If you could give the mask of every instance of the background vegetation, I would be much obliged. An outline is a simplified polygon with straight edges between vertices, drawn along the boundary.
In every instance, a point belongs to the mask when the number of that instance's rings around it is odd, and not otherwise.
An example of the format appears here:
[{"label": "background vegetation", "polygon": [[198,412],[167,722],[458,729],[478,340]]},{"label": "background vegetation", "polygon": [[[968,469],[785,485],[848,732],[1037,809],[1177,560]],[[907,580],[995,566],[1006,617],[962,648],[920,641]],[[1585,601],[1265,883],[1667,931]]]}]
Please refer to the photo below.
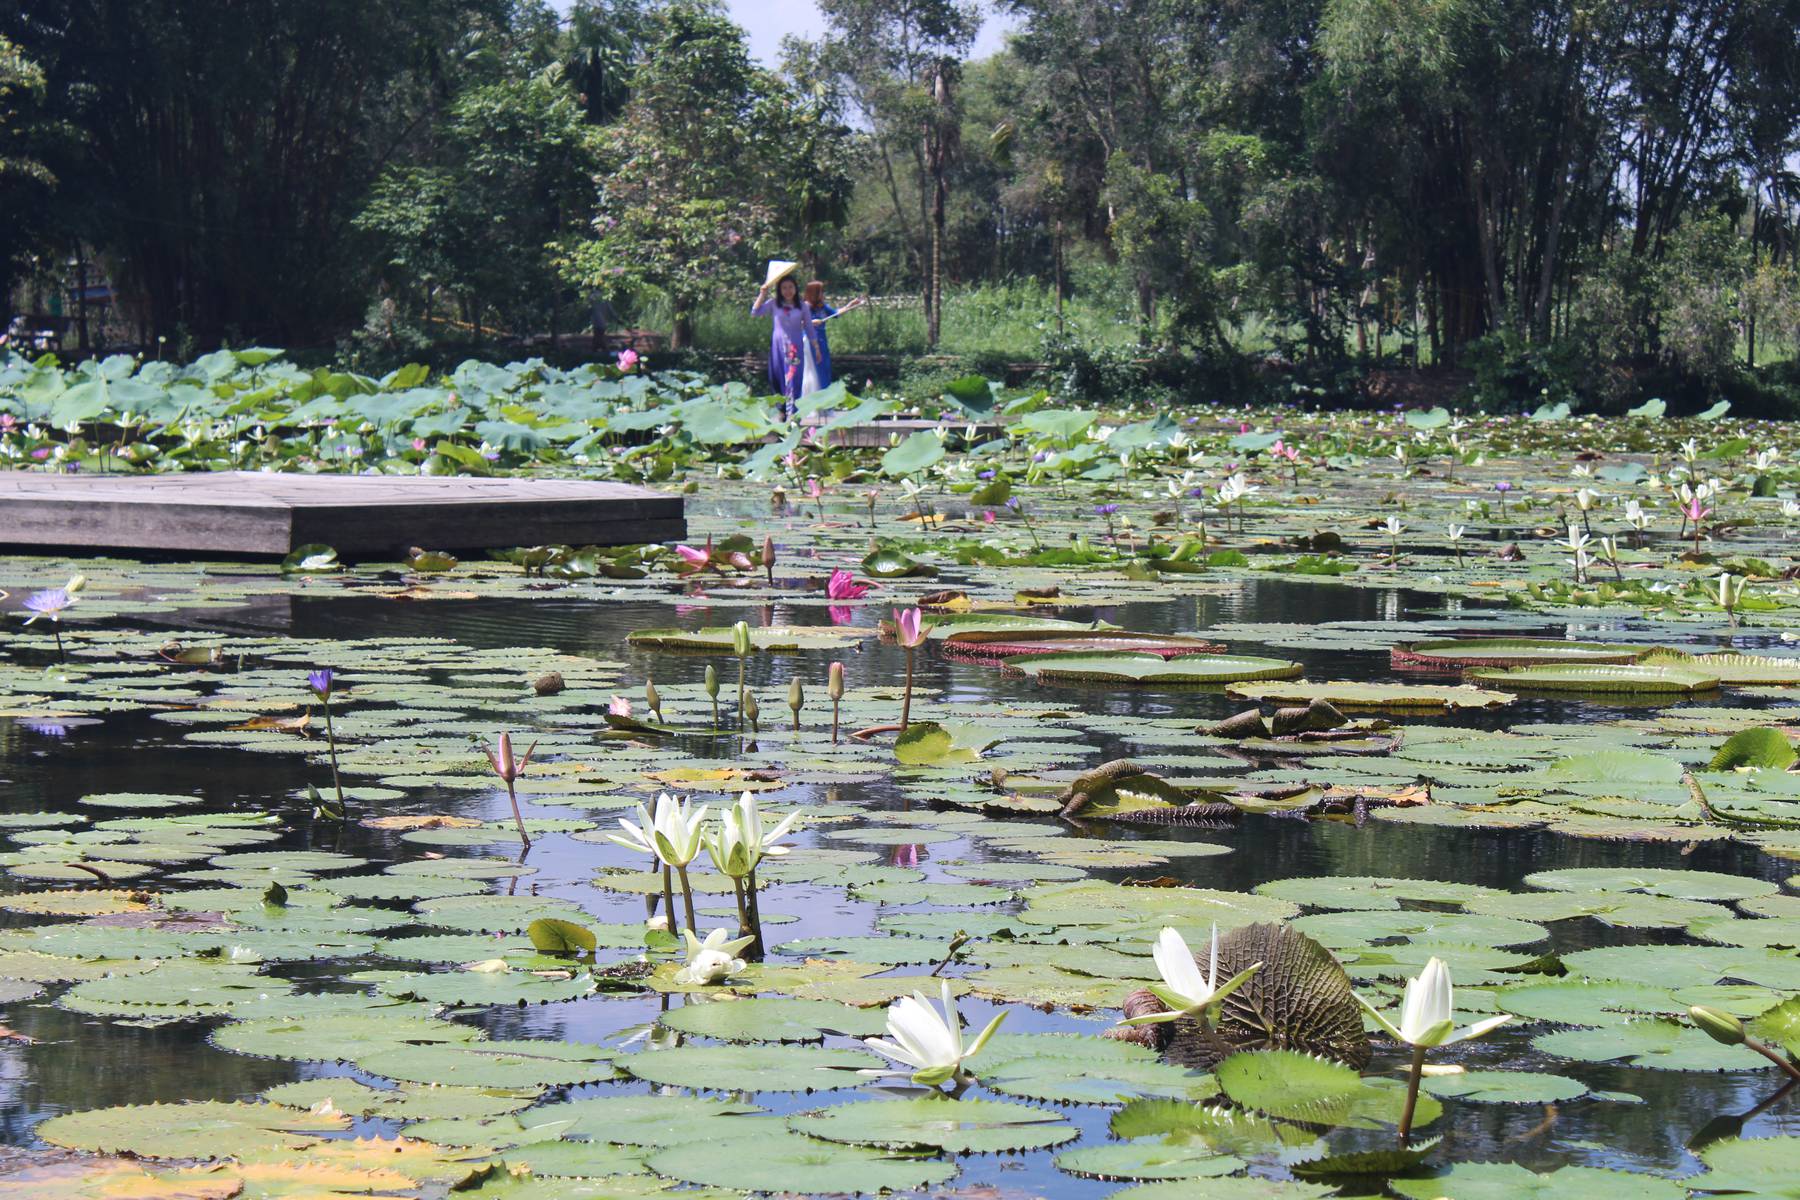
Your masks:
[{"label": "background vegetation", "polygon": [[1465,397],[1495,407],[1564,399],[1616,409],[1650,394],[1695,404],[1729,393],[1745,411],[1787,411],[1800,396],[1791,359],[1800,307],[1794,260],[1800,91],[1800,0],[1004,0],[1018,30],[1000,55],[968,61],[981,12],[967,0],[823,0],[820,37],[788,44],[779,73],[757,65],[720,9],[694,0],[581,0],[562,10],[538,0],[70,0],[0,13],[0,291],[12,292],[82,252],[102,265],[151,353],[271,341],[378,366],[452,343],[457,351],[584,329],[595,296],[681,347],[754,352],[763,332],[742,313],[761,258],[797,255],[839,295],[916,296],[834,329],[835,349],[1040,361],[1087,387],[1220,388],[1307,402]]}]

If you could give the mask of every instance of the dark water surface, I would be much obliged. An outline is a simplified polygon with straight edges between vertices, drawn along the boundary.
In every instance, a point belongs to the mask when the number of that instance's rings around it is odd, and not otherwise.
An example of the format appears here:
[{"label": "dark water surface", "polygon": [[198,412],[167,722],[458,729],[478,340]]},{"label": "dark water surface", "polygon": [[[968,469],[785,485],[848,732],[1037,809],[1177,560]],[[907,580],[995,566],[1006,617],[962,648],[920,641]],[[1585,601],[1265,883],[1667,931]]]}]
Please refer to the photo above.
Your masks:
[{"label": "dark water surface", "polygon": [[[1149,872],[1212,888],[1244,890],[1271,879],[1317,875],[1407,876],[1514,888],[1529,872],[1564,867],[1687,867],[1783,880],[1794,868],[1734,843],[1703,843],[1687,854],[1679,844],[1580,839],[1546,833],[1251,818],[1230,830],[1155,829],[1148,837],[1192,838],[1233,847],[1230,855],[1179,859]],[[1698,1167],[1684,1145],[1715,1117],[1748,1111],[1775,1088],[1774,1073],[1715,1074],[1606,1067],[1538,1055],[1523,1031],[1505,1030],[1442,1059],[1557,1073],[1643,1098],[1642,1104],[1586,1100],[1555,1107],[1446,1102],[1446,1115],[1430,1132],[1445,1135],[1444,1161],[1510,1160],[1541,1169],[1572,1163],[1683,1174]],[[38,1121],[71,1109],[159,1100],[248,1098],[277,1083],[349,1069],[250,1057],[214,1049],[202,1021],[146,1029],[74,1014],[42,1001],[5,1006],[4,1021],[36,1044],[0,1043],[0,1134],[11,1144],[30,1144]],[[651,660],[624,644],[632,629],[658,625],[809,624],[829,619],[820,606],[742,605],[728,593],[679,609],[656,603],[541,599],[410,603],[354,598],[285,599],[193,616],[198,627],[314,638],[436,636],[478,647],[538,646],[630,664],[621,690],[636,697]],[[202,792],[210,805],[295,812],[291,796],[319,774],[300,757],[180,743],[182,728],[129,713],[50,739],[0,721],[5,810],[70,809],[82,795],[101,791]],[[1074,611],[1145,631],[1204,631],[1218,621],[1297,622],[1418,619],[1443,602],[1434,596],[1258,579],[1234,594]],[[1243,707],[1214,692],[1177,693],[1039,686],[987,666],[922,655],[919,683],[949,699],[1055,701],[1088,711],[1203,721]],[[482,1009],[469,1016],[496,1038],[529,1037],[615,1043],[622,1028],[652,1021],[668,999],[634,994],[522,1009]],[[641,920],[644,902],[589,887],[595,867],[625,860],[614,848],[552,836],[532,848],[528,862],[539,870],[517,888],[573,900],[604,921]],[[798,918],[770,931],[770,940],[874,932],[875,906],[848,901],[841,889],[788,886],[765,899],[765,909]],[[1125,1186],[1065,1176],[1041,1154],[964,1157],[957,1187],[986,1184],[1056,1197],[1101,1197]],[[395,834],[300,820],[280,848],[337,850],[382,862],[419,854]],[[1625,711],[1579,701],[1524,699],[1501,714],[1410,719],[1489,726],[1602,719]],[[1392,679],[1385,652],[1271,651],[1303,661],[1314,679]],[[788,788],[774,798],[897,809],[904,803],[896,787],[883,784]],[[491,817],[508,813],[501,791],[409,794],[409,810]],[[805,669],[815,694],[823,691],[819,656],[764,656],[751,662],[752,682],[766,698],[782,695],[791,671]],[[852,686],[894,681],[899,651],[873,644],[844,657]],[[1674,937],[1605,930],[1595,921],[1552,923],[1553,949],[1579,949],[1604,932],[1606,944]],[[904,848],[905,861],[937,878],[939,860],[975,861],[990,851],[961,840]],[[1007,1030],[1101,1030],[1107,1019],[1043,1013],[1014,1004]],[[1750,1120],[1745,1134],[1800,1133],[1800,1103],[1790,1101]],[[277,971],[330,988],[333,978],[384,961],[281,965]],[[706,659],[659,655],[654,664],[658,683],[696,682]],[[832,1096],[760,1095],[757,1102],[780,1112],[849,1100],[847,1092]],[[1103,1137],[1108,1108],[1064,1109],[1092,1140]],[[645,1090],[649,1085],[628,1082],[574,1089],[573,1095]],[[1396,1070],[1401,1059],[1381,1042],[1374,1070]],[[964,1014],[976,1026],[987,1021],[990,1006],[968,1000]],[[42,918],[0,914],[0,927],[42,924]],[[357,1131],[393,1133],[393,1126],[364,1121]],[[854,618],[865,625],[886,609],[864,608]],[[1098,761],[1118,748],[1097,737]],[[1116,880],[1134,872],[1096,871]]]}]

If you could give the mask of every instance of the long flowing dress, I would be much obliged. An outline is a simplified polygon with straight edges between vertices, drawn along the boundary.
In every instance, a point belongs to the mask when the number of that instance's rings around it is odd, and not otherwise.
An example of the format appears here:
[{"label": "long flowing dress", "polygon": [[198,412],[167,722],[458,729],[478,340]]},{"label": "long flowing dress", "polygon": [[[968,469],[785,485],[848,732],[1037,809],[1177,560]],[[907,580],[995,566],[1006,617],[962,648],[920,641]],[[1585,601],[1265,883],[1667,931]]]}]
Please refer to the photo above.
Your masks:
[{"label": "long flowing dress", "polygon": [[827,302],[814,310],[820,322],[814,326],[819,350],[818,376],[820,388],[828,386],[833,380],[832,361],[828,330],[828,320],[840,311]]},{"label": "long flowing dress", "polygon": [[793,307],[779,306],[771,296],[751,308],[752,317],[772,317],[772,329],[769,363],[769,376],[774,392],[794,401],[804,395],[809,353],[818,344],[817,332],[808,337],[808,331],[812,330],[813,310],[803,301]]}]

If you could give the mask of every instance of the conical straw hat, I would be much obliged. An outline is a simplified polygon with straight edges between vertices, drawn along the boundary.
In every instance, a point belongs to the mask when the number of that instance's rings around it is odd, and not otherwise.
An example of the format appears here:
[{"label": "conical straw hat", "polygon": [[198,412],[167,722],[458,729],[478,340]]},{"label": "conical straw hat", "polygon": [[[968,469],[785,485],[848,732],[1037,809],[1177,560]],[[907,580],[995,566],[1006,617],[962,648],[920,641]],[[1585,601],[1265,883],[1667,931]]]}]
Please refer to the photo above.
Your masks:
[{"label": "conical straw hat", "polygon": [[779,260],[770,260],[768,264],[767,275],[764,287],[772,289],[781,278],[794,272],[799,263]]}]

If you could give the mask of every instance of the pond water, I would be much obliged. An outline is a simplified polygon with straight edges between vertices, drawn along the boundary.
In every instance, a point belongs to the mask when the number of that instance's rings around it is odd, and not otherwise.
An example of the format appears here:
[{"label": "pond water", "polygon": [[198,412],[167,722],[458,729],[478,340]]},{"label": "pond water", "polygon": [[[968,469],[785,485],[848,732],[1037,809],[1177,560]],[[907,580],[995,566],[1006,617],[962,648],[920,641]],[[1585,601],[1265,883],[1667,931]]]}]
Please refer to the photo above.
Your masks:
[{"label": "pond water", "polygon": [[[1543,828],[1510,829],[1364,819],[1251,816],[1224,828],[1070,826],[1063,838],[1108,847],[1151,841],[1207,843],[1230,851],[1139,866],[1096,865],[1081,873],[1112,882],[1153,878],[1232,893],[1295,877],[1370,876],[1441,880],[1516,891],[1531,873],[1570,868],[1675,868],[1780,882],[1794,869],[1741,840],[1637,840],[1577,837]],[[480,651],[527,647],[623,664],[613,689],[637,701],[649,673],[668,699],[669,717],[698,721],[707,702],[695,690],[709,661],[733,687],[730,657],[648,653],[627,645],[627,634],[649,626],[826,626],[833,614],[817,603],[747,601],[727,590],[673,607],[663,599],[571,598],[547,585],[541,595],[403,602],[348,594],[305,595],[86,623],[84,629],[215,630],[233,638],[296,638],[307,644],[440,637]],[[420,844],[397,831],[312,819],[296,796],[325,781],[322,744],[308,754],[251,752],[232,744],[196,742],[147,707],[126,707],[94,723],[56,729],[20,718],[1,727],[6,813],[79,812],[83,796],[122,791],[202,796],[183,812],[266,810],[285,819],[281,839],[252,849],[344,853],[380,866],[433,853],[454,857],[508,854],[505,845]],[[1570,1076],[1600,1094],[1564,1103],[1476,1103],[1449,1098],[1432,1128],[1446,1161],[1512,1161],[1541,1171],[1571,1163],[1680,1176],[1700,1169],[1688,1143],[1753,1110],[1777,1088],[1774,1072],[1641,1069],[1546,1054],[1531,1044],[1545,1028],[1519,1021],[1486,1039],[1437,1054],[1443,1062]],[[32,1146],[40,1122],[65,1112],[155,1101],[252,1099],[281,1084],[339,1075],[384,1084],[352,1066],[229,1052],[208,1041],[218,1019],[141,1022],[71,1011],[54,1002],[67,984],[53,983],[42,997],[0,1005],[6,1027],[30,1040],[0,1042],[0,1120],[8,1144]],[[1133,720],[1207,725],[1245,707],[1214,689],[1163,690],[1037,683],[982,663],[954,660],[928,649],[919,658],[915,714],[1061,709],[1071,714],[1084,762],[1182,753],[1165,741],[1148,753],[1130,734]],[[1036,863],[1037,858],[951,823],[933,823],[917,789],[885,767],[871,778],[781,784],[761,794],[770,805],[868,816],[803,824],[794,845],[871,852],[874,862],[947,885],[979,881],[984,864]],[[1226,623],[1466,621],[1474,633],[1485,625],[1481,607],[1422,593],[1259,578],[1203,595],[1057,611],[1062,618],[1109,621],[1131,631],[1204,633]],[[766,764],[778,771],[788,757],[787,681],[798,672],[807,686],[809,737],[824,705],[824,662],[843,660],[860,717],[893,701],[903,669],[902,651],[886,640],[751,659],[748,681],[764,706],[758,747],[742,755],[731,741],[679,739],[682,761]],[[468,1007],[453,1013],[495,1039],[551,1039],[655,1053],[634,1039],[685,997],[636,990],[557,1003]],[[493,882],[494,891],[564,900],[604,924],[642,922],[645,898],[594,888],[596,871],[643,864],[619,847],[550,831],[522,859],[532,873]],[[1079,1129],[1079,1139],[1049,1150],[961,1156],[955,1187],[999,1189],[987,1195],[1108,1196],[1127,1184],[1066,1174],[1051,1160],[1069,1146],[1105,1143],[1113,1106],[1044,1104]],[[761,900],[771,944],[876,935],[878,919],[934,906],[859,902],[839,884],[773,883]],[[1523,698],[1505,710],[1395,717],[1399,723],[1486,729],[1593,724],[1642,716],[1642,706],[1585,699]],[[509,819],[506,794],[491,781],[480,787],[409,786],[403,799],[356,805],[357,811]],[[1007,1009],[1006,1034],[1103,1031],[1118,1014],[967,999],[962,1007],[973,1029]],[[1385,649],[1262,647],[1231,637],[1233,651],[1286,655],[1304,664],[1307,679],[1394,680]],[[1681,930],[1620,928],[1581,918],[1548,922],[1549,939],[1531,954],[1565,954],[1598,946],[1695,942]],[[270,963],[265,973],[294,980],[300,991],[343,991],[360,972],[418,969],[394,959],[363,956]],[[531,741],[530,715],[506,701],[459,706],[464,719]],[[777,1114],[853,1101],[852,1090],[818,1094],[778,1091],[740,1097]],[[1741,1122],[1744,1135],[1800,1134],[1800,1105],[1776,1105]],[[543,1100],[654,1092],[657,1085],[628,1079],[552,1090]],[[614,810],[560,806],[548,795],[526,805],[527,818],[590,818],[610,829]],[[331,664],[352,683],[386,669],[348,650]],[[701,896],[702,927],[732,924],[729,894]],[[1405,1060],[1394,1045],[1378,1038],[1371,1074],[1397,1074]],[[3,939],[48,922],[36,913],[0,916]],[[143,883],[168,891],[213,884],[181,881],[177,865]],[[401,1122],[359,1117],[351,1132],[393,1136]],[[1332,1148],[1385,1144],[1392,1136],[1350,1132]],[[1507,632],[1564,637],[1567,624],[1514,625]],[[42,666],[55,656],[38,646],[12,651],[15,661]],[[886,607],[854,606],[850,622],[869,626]],[[8,876],[7,892],[44,886]],[[946,968],[951,978],[979,969],[966,961]],[[1279,1178],[1281,1165],[1264,1160],[1253,1169]],[[1690,704],[1759,704],[1716,696]],[[1218,770],[1269,768],[1225,759]],[[736,792],[724,789],[702,798],[728,804]],[[405,900],[367,902],[404,914]],[[886,764],[889,751],[875,744],[865,754]],[[915,842],[893,835],[911,826],[922,831]],[[284,663],[299,684],[306,664]],[[593,742],[596,760],[617,743]],[[776,951],[771,962],[806,959]]]}]

